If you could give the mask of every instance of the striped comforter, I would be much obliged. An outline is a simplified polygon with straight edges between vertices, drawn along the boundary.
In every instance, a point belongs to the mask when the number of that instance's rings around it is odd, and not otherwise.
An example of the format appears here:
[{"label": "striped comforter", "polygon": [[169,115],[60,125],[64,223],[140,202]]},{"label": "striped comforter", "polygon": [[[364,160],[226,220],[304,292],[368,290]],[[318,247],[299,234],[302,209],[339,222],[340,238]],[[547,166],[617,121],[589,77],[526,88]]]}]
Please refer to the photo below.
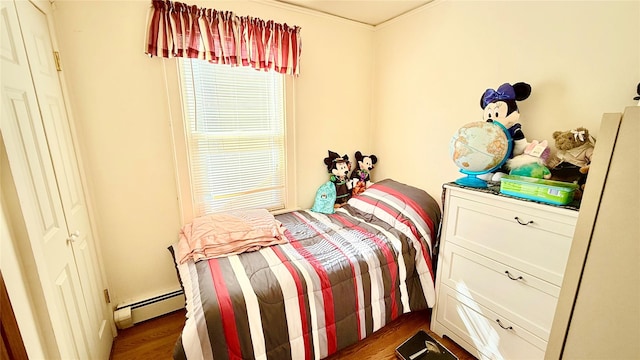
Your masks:
[{"label": "striped comforter", "polygon": [[275,216],[286,228],[287,244],[270,246],[254,252],[176,265],[185,292],[187,313],[185,326],[175,348],[174,359],[321,359],[366,337],[403,313],[432,307],[435,298],[432,254],[441,213],[438,204],[424,191],[387,179],[375,184],[330,216],[303,210]]}]

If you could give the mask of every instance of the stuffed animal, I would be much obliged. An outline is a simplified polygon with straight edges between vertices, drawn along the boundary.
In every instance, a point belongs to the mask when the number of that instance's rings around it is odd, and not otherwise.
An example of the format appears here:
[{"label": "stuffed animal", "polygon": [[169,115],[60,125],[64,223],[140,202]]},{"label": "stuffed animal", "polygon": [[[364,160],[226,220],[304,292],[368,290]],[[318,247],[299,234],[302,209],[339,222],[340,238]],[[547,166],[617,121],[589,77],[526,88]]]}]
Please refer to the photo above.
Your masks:
[{"label": "stuffed animal", "polygon": [[324,159],[324,162],[327,167],[328,172],[331,174],[330,181],[336,186],[336,199],[334,207],[338,208],[344,205],[348,201],[351,196],[351,189],[352,185],[349,179],[350,162],[348,157],[346,154],[342,157],[338,154],[328,149],[328,157]]},{"label": "stuffed animal", "polygon": [[[512,150],[508,157],[509,158],[522,154],[528,143],[518,121],[520,115],[517,102],[527,99],[531,92],[531,86],[523,82],[519,82],[512,85],[508,83],[501,84],[497,90],[491,89],[487,89],[481,97],[480,102],[481,107],[484,111],[483,116],[484,120],[490,122],[498,122],[504,126],[509,132],[513,141],[513,145]],[[507,171],[501,170],[491,180],[498,180]]]},{"label": "stuffed animal", "polygon": [[508,174],[513,175],[524,176],[542,179],[549,179],[551,176],[551,172],[545,165],[545,163],[549,157],[550,151],[547,141],[538,142],[537,140],[533,140],[525,149],[523,154],[518,155],[507,161],[506,166],[510,170]]},{"label": "stuffed animal", "polygon": [[331,181],[327,181],[318,188],[314,202],[311,211],[327,214],[332,214],[335,212],[334,207],[336,199],[336,189],[335,185]]},{"label": "stuffed animal", "polygon": [[579,127],[573,130],[563,131],[554,131],[553,137],[555,141],[556,152],[549,160],[547,165],[551,170],[553,180],[578,183],[582,187],[586,181],[586,179],[594,149],[595,144],[586,128]]},{"label": "stuffed animal", "polygon": [[573,130],[563,131],[556,131],[552,134],[555,141],[556,152],[550,160],[548,164],[550,168],[555,168],[563,162],[571,164],[583,169],[583,172],[586,172],[591,161],[595,144],[592,141],[588,129],[583,127],[579,127]]},{"label": "stuffed animal", "polygon": [[350,177],[352,184],[352,196],[359,195],[371,185],[371,181],[370,172],[374,167],[377,162],[377,157],[374,155],[363,155],[359,150],[354,154],[356,161],[356,167],[352,172]]}]

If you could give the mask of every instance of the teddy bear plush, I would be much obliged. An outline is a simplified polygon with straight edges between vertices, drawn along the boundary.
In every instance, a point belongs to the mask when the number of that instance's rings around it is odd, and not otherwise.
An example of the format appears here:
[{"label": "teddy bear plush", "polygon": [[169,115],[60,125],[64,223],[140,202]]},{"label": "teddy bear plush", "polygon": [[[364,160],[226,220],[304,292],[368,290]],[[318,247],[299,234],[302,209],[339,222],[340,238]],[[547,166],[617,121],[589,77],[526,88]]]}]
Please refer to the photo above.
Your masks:
[{"label": "teddy bear plush", "polygon": [[[489,88],[483,93],[480,100],[480,104],[483,111],[483,120],[490,122],[498,122],[507,129],[513,141],[513,146],[511,152],[508,156],[509,159],[515,156],[522,154],[529,143],[523,133],[521,124],[518,122],[520,114],[517,102],[527,99],[531,93],[531,86],[523,82],[517,82],[512,85],[508,83],[501,84],[496,90]],[[509,170],[505,168],[498,171],[490,180],[498,181],[502,175]]]},{"label": "teddy bear plush", "polygon": [[506,166],[510,170],[508,174],[513,175],[524,176],[542,179],[550,179],[551,173],[545,164],[548,159],[550,154],[550,150],[548,146],[548,142],[544,139],[541,143],[534,139],[525,149],[523,153],[512,158],[507,161]]},{"label": "teddy bear plush", "polygon": [[352,196],[359,195],[371,185],[371,180],[370,173],[373,169],[378,160],[376,155],[363,155],[360,151],[356,151],[355,155],[356,165],[350,176],[352,184]]},{"label": "teddy bear plush", "polygon": [[554,131],[553,138],[555,142],[556,152],[549,160],[547,165],[551,170],[553,180],[578,183],[580,186],[584,185],[591,161],[595,144],[587,129],[583,127],[579,127],[575,129],[566,131]]},{"label": "teddy bear plush", "polygon": [[591,161],[595,144],[592,141],[588,129],[583,127],[579,127],[573,130],[563,131],[555,131],[552,136],[555,142],[556,152],[550,159],[548,164],[550,168],[555,168],[559,165],[564,162],[577,166],[578,168],[582,168],[585,173]]},{"label": "teddy bear plush", "polygon": [[334,207],[337,208],[343,206],[351,198],[351,190],[352,184],[349,178],[350,164],[348,155],[340,156],[338,153],[328,150],[328,157],[324,158],[324,162],[330,175],[330,180],[334,185],[336,189],[336,198]]}]

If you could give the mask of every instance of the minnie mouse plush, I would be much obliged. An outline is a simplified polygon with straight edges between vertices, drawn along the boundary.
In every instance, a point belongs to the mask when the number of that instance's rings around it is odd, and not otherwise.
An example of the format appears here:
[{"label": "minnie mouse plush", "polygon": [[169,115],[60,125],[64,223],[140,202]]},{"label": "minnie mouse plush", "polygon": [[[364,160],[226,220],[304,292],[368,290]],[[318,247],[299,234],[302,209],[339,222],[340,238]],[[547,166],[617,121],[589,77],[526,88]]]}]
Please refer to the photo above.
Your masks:
[{"label": "minnie mouse plush", "polygon": [[[518,122],[520,113],[516,102],[527,99],[531,93],[531,86],[523,82],[519,82],[514,84],[505,83],[499,86],[497,90],[491,89],[487,89],[481,97],[480,102],[481,108],[484,110],[483,119],[488,122],[496,121],[503,125],[509,132],[513,141],[513,148],[511,154],[507,157],[510,158],[523,153],[528,144],[524,134],[521,129],[521,124]],[[494,180],[499,180],[500,175],[494,176]]]},{"label": "minnie mouse plush", "polygon": [[483,119],[488,122],[497,121],[507,128],[514,142],[513,155],[518,155],[522,154],[527,145],[526,139],[521,129],[521,124],[517,122],[520,114],[516,101],[521,101],[527,99],[531,92],[531,86],[523,82],[519,82],[512,85],[508,83],[502,84],[497,90],[491,89],[487,89],[483,94],[480,101],[481,106],[484,111]]}]

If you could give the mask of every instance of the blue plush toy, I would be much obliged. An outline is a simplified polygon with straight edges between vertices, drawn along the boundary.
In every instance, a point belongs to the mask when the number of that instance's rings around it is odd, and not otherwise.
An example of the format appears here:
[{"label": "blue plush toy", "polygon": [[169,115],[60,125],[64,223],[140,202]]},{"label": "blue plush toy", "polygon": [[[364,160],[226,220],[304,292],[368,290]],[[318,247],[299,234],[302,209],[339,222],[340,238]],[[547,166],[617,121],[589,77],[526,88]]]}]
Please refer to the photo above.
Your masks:
[{"label": "blue plush toy", "polygon": [[327,182],[320,186],[317,191],[313,206],[312,205],[311,211],[327,214],[332,214],[335,212],[334,207],[336,199],[336,187],[331,181],[327,181]]}]

